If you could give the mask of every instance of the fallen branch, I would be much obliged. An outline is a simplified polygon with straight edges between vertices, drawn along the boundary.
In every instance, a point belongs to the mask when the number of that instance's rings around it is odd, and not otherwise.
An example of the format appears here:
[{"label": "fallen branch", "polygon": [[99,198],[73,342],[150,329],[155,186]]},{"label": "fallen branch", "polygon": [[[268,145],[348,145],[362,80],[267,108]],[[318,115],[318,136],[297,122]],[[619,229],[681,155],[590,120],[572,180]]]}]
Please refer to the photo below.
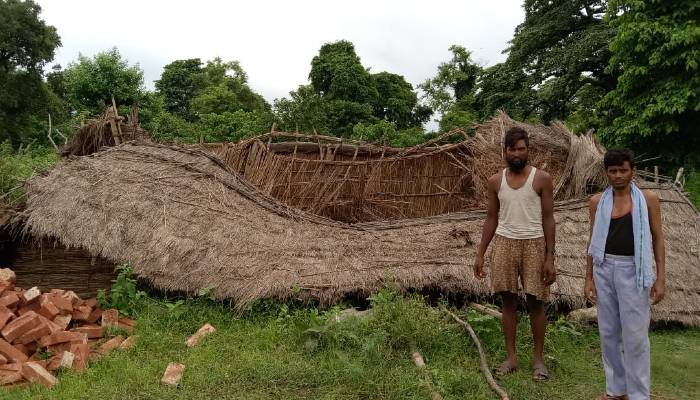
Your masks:
[{"label": "fallen branch", "polygon": [[439,307],[452,317],[457,322],[465,328],[471,337],[475,344],[479,353],[480,359],[480,368],[490,387],[500,396],[501,400],[509,400],[508,395],[503,388],[500,387],[493,377],[489,368],[485,353],[479,340],[476,334],[469,323],[463,320],[443,306]]},{"label": "fallen branch", "polygon": [[431,400],[442,400],[442,396],[433,388],[432,381],[426,369],[426,365],[423,357],[416,347],[414,342],[410,344],[411,356],[413,361],[416,366],[422,373],[424,382],[431,393]]},{"label": "fallen branch", "polygon": [[487,315],[492,316],[500,320],[502,320],[502,316],[501,312],[491,308],[489,308],[480,304],[472,302],[468,302],[468,306],[481,313]]}]

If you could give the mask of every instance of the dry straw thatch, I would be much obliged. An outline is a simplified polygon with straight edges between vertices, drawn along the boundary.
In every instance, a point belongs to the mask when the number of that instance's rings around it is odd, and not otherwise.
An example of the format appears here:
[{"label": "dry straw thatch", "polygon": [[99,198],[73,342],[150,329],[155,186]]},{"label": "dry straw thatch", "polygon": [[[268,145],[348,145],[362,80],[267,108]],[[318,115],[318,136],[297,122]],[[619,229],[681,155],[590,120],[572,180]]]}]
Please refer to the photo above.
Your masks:
[{"label": "dry straw thatch", "polygon": [[94,153],[105,147],[110,147],[124,142],[133,140],[147,136],[145,131],[140,127],[138,119],[138,107],[133,108],[131,113],[126,120],[115,112],[113,107],[105,109],[105,112],[98,117],[88,121],[78,129],[77,133],[72,138],[61,150],[62,156],[80,156]]},{"label": "dry straw thatch", "polygon": [[[488,284],[473,279],[470,269],[484,216],[483,211],[457,212],[439,216],[350,225],[294,209],[258,190],[217,157],[199,150],[143,143],[127,144],[61,164],[47,175],[34,178],[29,184],[24,224],[29,234],[57,238],[67,246],[81,247],[108,260],[132,263],[136,273],[165,289],[193,292],[211,286],[216,297],[233,299],[239,309],[259,298],[285,299],[295,296],[295,289],[301,289],[301,297],[329,304],[351,293],[367,294],[393,282],[405,289],[435,288],[445,293],[489,294]],[[700,326],[700,249],[697,212],[677,190],[671,187],[657,187],[662,203],[667,244],[667,300],[652,310],[654,320],[672,320]],[[556,214],[559,279],[553,288],[555,300],[577,308],[586,305],[581,295],[585,264],[585,245],[588,229],[587,203],[586,199],[557,203]]]},{"label": "dry straw thatch", "polygon": [[416,218],[484,208],[486,203],[486,180],[503,167],[501,137],[510,126],[521,126],[529,132],[531,140],[531,163],[553,175],[557,200],[566,200],[580,197],[605,185],[605,178],[602,172],[602,153],[591,138],[574,136],[563,124],[557,123],[551,126],[523,124],[513,121],[504,113],[499,113],[495,118],[476,127],[474,136],[468,136],[464,129],[457,129],[421,145],[405,149],[399,149],[360,143],[334,137],[273,132],[238,143],[203,146],[225,161],[227,165],[266,194],[296,208],[333,219],[351,223],[393,219]]}]

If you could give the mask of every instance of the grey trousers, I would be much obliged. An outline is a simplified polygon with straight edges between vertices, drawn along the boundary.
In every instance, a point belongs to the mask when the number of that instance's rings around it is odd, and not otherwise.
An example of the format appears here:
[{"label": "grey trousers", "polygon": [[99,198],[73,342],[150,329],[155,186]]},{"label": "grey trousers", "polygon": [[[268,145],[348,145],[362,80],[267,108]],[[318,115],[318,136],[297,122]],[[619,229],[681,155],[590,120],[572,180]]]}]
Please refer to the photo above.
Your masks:
[{"label": "grey trousers", "polygon": [[649,289],[640,290],[636,287],[634,258],[630,256],[619,256],[606,254],[603,264],[594,268],[594,280],[597,292],[598,323],[606,382],[607,395],[618,395],[627,394],[630,400],[650,399],[650,347],[648,333],[650,318],[650,310]]}]

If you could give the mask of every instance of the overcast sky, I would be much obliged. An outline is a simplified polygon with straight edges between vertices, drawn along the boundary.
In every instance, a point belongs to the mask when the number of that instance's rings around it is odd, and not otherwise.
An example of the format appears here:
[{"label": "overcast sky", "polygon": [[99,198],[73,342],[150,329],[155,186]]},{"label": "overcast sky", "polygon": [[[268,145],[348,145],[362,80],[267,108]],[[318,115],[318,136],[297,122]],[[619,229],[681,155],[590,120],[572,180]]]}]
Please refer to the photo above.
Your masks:
[{"label": "overcast sky", "polygon": [[525,18],[521,0],[403,1],[358,0],[350,1],[280,1],[260,0],[238,1],[190,1],[122,0],[114,2],[94,1],[39,0],[44,21],[57,28],[63,44],[57,51],[54,63],[64,66],[77,58],[79,53],[89,56],[116,46],[130,64],[138,63],[143,70],[146,88],[153,89],[153,81],[159,78],[164,65],[178,59],[199,58],[204,61],[219,56],[225,61],[238,60],[248,75],[250,86],[271,102],[306,83],[312,59],[324,43],[344,39],[353,42],[364,66],[375,72],[386,71],[402,75],[415,86],[435,74],[437,65],[450,59],[449,45],[459,44],[472,51],[474,60],[486,67],[504,60],[503,50],[512,36],[515,28]]}]

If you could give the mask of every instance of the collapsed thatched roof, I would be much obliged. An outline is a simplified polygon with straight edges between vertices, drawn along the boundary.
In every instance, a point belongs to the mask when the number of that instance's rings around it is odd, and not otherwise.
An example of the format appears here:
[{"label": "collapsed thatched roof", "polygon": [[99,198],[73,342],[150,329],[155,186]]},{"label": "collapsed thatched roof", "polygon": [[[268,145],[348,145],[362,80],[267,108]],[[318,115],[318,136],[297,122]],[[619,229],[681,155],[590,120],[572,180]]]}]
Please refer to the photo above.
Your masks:
[{"label": "collapsed thatched roof", "polygon": [[[57,238],[66,245],[85,248],[92,253],[117,262],[131,262],[137,274],[165,289],[191,291],[211,286],[216,297],[233,299],[239,308],[258,298],[290,298],[298,287],[304,297],[328,304],[350,293],[369,293],[393,281],[404,288],[439,288],[442,292],[488,294],[488,284],[473,280],[470,267],[479,237],[484,213],[479,211],[455,213],[429,218],[366,223],[352,226],[293,209],[259,191],[217,158],[201,151],[151,144],[126,144],[100,153],[63,163],[46,175],[35,178],[29,182],[25,226],[31,234]],[[667,241],[667,300],[653,309],[653,318],[700,325],[700,249],[697,212],[676,189],[665,187],[656,189],[661,197]],[[586,304],[581,296],[585,263],[585,245],[588,229],[587,201],[558,202],[556,214],[559,279],[553,288],[555,300],[579,307]]]},{"label": "collapsed thatched roof", "polygon": [[530,157],[532,164],[550,173],[554,179],[556,200],[566,200],[592,193],[605,184],[605,177],[602,171],[602,152],[590,137],[573,135],[561,122],[550,126],[515,122],[501,111],[494,119],[475,127],[475,135],[470,136],[461,128],[414,147],[401,149],[356,142],[342,138],[281,132],[272,132],[241,142],[202,146],[222,160],[241,176],[263,192],[289,205],[311,213],[346,222],[362,222],[391,219],[415,218],[484,208],[486,204],[486,180],[503,167],[501,138],[506,130],[513,126],[520,126],[530,133]]}]

